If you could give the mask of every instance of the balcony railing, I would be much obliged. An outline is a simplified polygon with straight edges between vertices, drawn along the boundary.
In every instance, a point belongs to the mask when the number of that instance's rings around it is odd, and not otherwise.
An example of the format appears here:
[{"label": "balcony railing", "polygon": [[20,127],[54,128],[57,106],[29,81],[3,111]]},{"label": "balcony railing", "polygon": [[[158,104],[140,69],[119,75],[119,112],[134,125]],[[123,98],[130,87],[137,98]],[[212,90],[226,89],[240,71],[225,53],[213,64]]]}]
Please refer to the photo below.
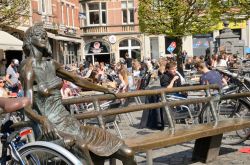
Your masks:
[{"label": "balcony railing", "polygon": [[44,21],[43,25],[45,29],[46,28],[47,29],[58,30],[58,25],[55,23],[50,22],[48,21]]},{"label": "balcony railing", "polygon": [[83,35],[89,35],[96,34],[94,35],[109,33],[120,33],[135,32],[139,32],[139,25],[137,24],[138,25],[132,24],[134,25],[128,25],[112,26],[86,26],[81,28],[83,32]]}]

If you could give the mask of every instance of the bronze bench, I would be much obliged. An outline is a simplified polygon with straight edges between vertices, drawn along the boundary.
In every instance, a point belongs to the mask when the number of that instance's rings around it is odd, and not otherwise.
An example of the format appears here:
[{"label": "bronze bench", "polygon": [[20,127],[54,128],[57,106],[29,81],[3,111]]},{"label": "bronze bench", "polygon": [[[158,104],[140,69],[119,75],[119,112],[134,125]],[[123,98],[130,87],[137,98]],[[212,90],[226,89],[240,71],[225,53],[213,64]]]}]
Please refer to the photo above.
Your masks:
[{"label": "bronze bench", "polygon": [[[115,95],[102,95],[90,97],[78,98],[64,100],[64,104],[73,104],[85,102],[94,102],[95,106],[95,111],[74,115],[77,119],[81,120],[89,118],[98,118],[100,126],[104,128],[103,117],[113,115],[144,110],[147,110],[159,108],[163,108],[166,112],[170,131],[167,131],[132,137],[125,139],[125,143],[136,152],[147,152],[147,164],[152,165],[152,150],[186,142],[196,140],[192,158],[200,161],[207,162],[215,160],[218,156],[223,133],[226,132],[234,131],[250,127],[250,120],[246,119],[232,119],[224,121],[219,121],[218,118],[217,112],[214,105],[214,101],[230,99],[237,99],[246,97],[250,97],[250,92],[246,92],[226,95],[219,97],[210,95],[210,89],[218,89],[218,85],[208,85],[204,86],[200,85],[198,86],[193,86],[161,89],[155,90],[149,90],[137,91],[126,93],[119,93]],[[196,103],[209,103],[212,116],[215,122],[208,124],[192,125],[187,128],[175,129],[175,125],[171,113],[171,107],[176,106],[193,104]],[[160,95],[161,101],[156,103],[142,104],[118,108],[114,108],[100,112],[100,108],[99,102],[105,100],[109,100],[141,96],[148,96],[151,95]],[[165,93],[171,93],[187,91],[197,91],[199,90],[206,90],[208,96],[203,98],[197,98],[167,102]],[[112,159],[110,164],[115,164],[117,160]]]},{"label": "bronze bench", "polygon": [[154,149],[161,148],[182,143],[190,141],[195,140],[195,145],[193,151],[192,159],[196,161],[210,162],[216,159],[219,153],[222,137],[224,132],[234,131],[250,127],[250,119],[229,119],[227,120],[219,121],[216,126],[215,123],[211,123],[187,126],[185,128],[177,129],[174,131],[169,130],[167,131],[152,133],[135,137],[125,139],[125,143],[130,147],[136,152],[147,152],[147,165],[153,165],[152,150]]}]

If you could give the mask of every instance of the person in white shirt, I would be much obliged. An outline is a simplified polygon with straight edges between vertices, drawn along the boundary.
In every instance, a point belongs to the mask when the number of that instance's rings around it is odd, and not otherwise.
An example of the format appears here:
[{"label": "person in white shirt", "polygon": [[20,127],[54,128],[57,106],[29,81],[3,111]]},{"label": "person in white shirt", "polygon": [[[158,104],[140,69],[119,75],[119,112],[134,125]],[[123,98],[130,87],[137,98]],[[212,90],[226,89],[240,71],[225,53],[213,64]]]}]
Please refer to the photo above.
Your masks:
[{"label": "person in white shirt", "polygon": [[216,67],[227,67],[227,62],[221,55],[219,56],[218,57],[217,63]]}]

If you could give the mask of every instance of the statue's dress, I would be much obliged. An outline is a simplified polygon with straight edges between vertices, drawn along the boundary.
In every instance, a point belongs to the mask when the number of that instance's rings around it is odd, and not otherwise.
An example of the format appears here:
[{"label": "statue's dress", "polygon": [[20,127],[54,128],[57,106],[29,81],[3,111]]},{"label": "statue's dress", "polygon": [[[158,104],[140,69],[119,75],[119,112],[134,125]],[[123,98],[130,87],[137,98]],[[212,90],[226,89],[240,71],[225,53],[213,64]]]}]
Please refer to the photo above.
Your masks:
[{"label": "statue's dress", "polygon": [[[79,121],[70,115],[70,114],[65,108],[62,103],[62,98],[60,93],[61,83],[62,85],[62,80],[56,76],[56,70],[53,61],[43,61],[43,67],[39,67],[33,64],[32,65],[33,70],[35,74],[35,84],[33,88],[34,94],[34,106],[38,113],[42,115],[47,117],[48,119],[54,126],[57,130],[77,137],[85,141],[89,150],[97,155],[102,156],[109,156],[116,152],[125,142],[114,135],[100,128],[95,127],[91,126],[85,126],[81,125]],[[43,91],[45,89],[49,90],[50,95],[46,96]]]}]

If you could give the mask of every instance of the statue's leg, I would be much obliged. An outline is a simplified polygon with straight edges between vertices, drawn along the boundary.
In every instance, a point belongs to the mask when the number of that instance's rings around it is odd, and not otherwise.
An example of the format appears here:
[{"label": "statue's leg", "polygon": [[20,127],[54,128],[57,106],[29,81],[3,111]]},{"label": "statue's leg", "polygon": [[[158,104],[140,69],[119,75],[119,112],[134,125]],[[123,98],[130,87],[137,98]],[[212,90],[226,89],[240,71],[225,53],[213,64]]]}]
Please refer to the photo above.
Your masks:
[{"label": "statue's leg", "polygon": [[83,140],[73,136],[67,134],[63,134],[64,144],[65,142],[66,148],[67,148],[71,150],[80,157],[84,159],[84,164],[86,163],[88,165],[94,165],[94,164],[91,158],[88,148],[86,144]]},{"label": "statue's leg", "polygon": [[96,165],[96,163],[93,163],[92,158],[91,159],[90,153],[86,144],[83,140],[77,139],[76,139],[75,143],[75,147],[82,153],[80,155],[84,158],[87,164],[88,165]]},{"label": "statue's leg", "polygon": [[134,156],[134,152],[131,150],[133,149],[131,149],[124,144],[117,152],[110,156],[112,157],[110,158],[114,157],[112,158],[116,158],[122,161],[123,165],[137,165],[137,163]]}]

